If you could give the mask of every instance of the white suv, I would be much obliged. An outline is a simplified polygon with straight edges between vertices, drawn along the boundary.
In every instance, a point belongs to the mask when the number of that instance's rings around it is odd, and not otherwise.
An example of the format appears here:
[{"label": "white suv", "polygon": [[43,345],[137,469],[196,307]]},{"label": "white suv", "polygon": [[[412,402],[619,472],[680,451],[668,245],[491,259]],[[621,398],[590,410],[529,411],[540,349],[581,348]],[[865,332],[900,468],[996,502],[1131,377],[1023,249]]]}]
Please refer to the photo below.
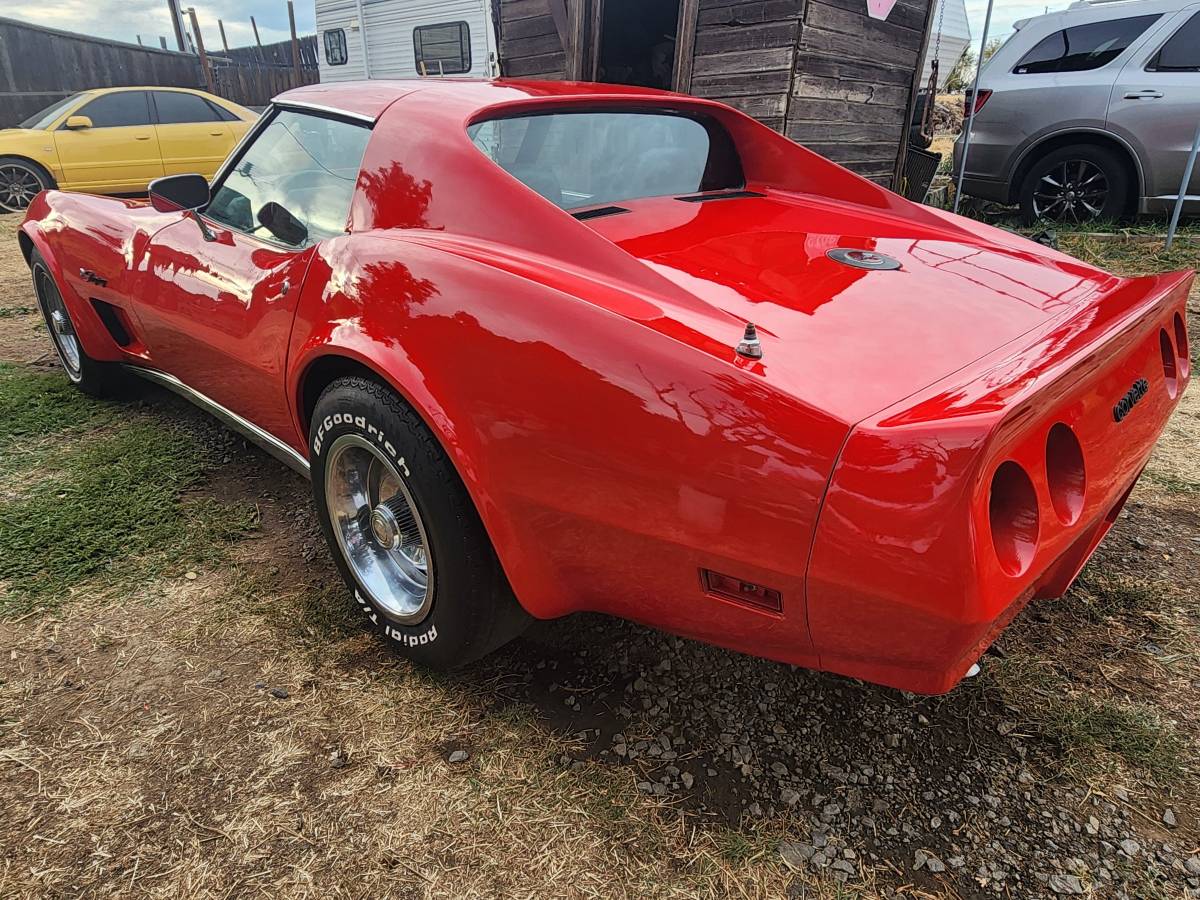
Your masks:
[{"label": "white suv", "polygon": [[[1003,203],[1019,203],[1026,222],[1042,219],[1070,222],[1118,218],[1140,212],[1163,212],[1173,204],[1200,116],[1200,3],[1195,0],[1122,0],[1100,3],[1076,3],[1068,10],[1018,22],[1016,32],[985,65],[981,74],[963,193]],[[1200,165],[1188,186],[1185,212],[1200,213]],[[955,146],[955,172],[962,153],[962,136]]]}]

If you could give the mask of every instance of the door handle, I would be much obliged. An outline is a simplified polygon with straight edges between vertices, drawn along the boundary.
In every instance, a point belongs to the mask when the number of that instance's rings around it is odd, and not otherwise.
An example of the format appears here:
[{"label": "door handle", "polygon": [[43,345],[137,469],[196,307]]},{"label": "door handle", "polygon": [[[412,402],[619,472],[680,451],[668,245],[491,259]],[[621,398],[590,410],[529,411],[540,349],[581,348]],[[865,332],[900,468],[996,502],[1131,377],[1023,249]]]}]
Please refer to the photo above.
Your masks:
[{"label": "door handle", "polygon": [[286,296],[290,289],[290,283],[289,279],[285,278],[280,285],[275,299],[280,299]]},{"label": "door handle", "polygon": [[136,135],[134,140],[141,141],[146,141],[150,140],[150,135]]},{"label": "door handle", "polygon": [[208,133],[212,136],[220,137],[224,135],[224,132],[220,131],[211,131]]},{"label": "door handle", "polygon": [[1141,99],[1159,99],[1163,97],[1163,92],[1151,89],[1145,89],[1138,91],[1131,91],[1124,94],[1124,99],[1138,100]]}]

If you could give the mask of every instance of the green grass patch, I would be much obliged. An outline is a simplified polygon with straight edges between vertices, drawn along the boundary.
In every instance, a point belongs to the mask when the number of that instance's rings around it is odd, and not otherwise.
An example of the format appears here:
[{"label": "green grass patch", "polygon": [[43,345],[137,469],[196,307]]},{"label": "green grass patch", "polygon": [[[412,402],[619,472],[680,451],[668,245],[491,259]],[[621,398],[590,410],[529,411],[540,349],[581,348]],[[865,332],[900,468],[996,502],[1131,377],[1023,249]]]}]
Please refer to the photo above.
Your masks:
[{"label": "green grass patch", "polygon": [[1147,479],[1154,484],[1173,494],[1183,494],[1200,493],[1200,484],[1168,473],[1159,472],[1148,469],[1145,474]]},{"label": "green grass patch", "polygon": [[1084,692],[1047,661],[1021,654],[994,661],[985,668],[981,689],[998,693],[1003,702],[1023,719],[1023,726],[1054,742],[1060,749],[1059,764],[1063,775],[1084,779],[1112,769],[1118,759],[1138,771],[1163,781],[1175,780],[1183,773],[1186,745],[1176,728],[1149,705],[1136,702],[1122,702]]},{"label": "green grass patch", "polygon": [[1111,617],[1122,615],[1154,613],[1162,609],[1163,603],[1163,593],[1151,585],[1099,567],[1093,562],[1081,574],[1076,583],[1061,602],[1070,605],[1072,611],[1092,623],[1101,624]]},{"label": "green grass patch", "polygon": [[113,418],[113,406],[89,397],[74,387],[61,371],[40,372],[0,363],[0,452],[28,440],[66,432],[74,432],[99,425]]},{"label": "green grass patch", "polygon": [[[118,424],[112,408],[88,399],[69,386],[61,375],[44,375],[6,367],[0,373],[0,445],[35,438],[54,449],[43,461],[50,476],[30,480],[28,471],[7,473],[2,482],[9,499],[0,501],[0,614],[12,615],[59,605],[73,588],[92,578],[143,577],[178,560],[198,561],[218,555],[224,543],[254,527],[257,512],[248,504],[226,504],[212,498],[186,497],[185,492],[203,482],[205,461],[201,448],[189,433],[147,421]],[[99,433],[69,434],[102,421],[109,425]]]},{"label": "green grass patch", "polygon": [[0,307],[0,319],[5,319],[28,315],[37,311],[35,307],[19,306],[11,307]]}]

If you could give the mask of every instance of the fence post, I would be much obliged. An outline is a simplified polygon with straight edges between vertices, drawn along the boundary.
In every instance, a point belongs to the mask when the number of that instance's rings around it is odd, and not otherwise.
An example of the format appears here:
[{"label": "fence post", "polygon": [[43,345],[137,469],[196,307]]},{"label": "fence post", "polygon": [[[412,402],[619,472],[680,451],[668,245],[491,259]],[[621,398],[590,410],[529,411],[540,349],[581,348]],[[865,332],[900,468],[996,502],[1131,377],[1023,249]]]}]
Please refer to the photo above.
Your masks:
[{"label": "fence post", "polygon": [[211,93],[216,94],[213,73],[205,48],[201,32],[199,27],[195,7],[189,7],[188,12],[194,36],[207,89]]},{"label": "fence post", "polygon": [[294,5],[293,0],[288,0],[287,4],[291,36],[291,40],[293,67],[296,77],[296,85],[302,84],[302,73],[298,40],[297,36],[294,12]]}]

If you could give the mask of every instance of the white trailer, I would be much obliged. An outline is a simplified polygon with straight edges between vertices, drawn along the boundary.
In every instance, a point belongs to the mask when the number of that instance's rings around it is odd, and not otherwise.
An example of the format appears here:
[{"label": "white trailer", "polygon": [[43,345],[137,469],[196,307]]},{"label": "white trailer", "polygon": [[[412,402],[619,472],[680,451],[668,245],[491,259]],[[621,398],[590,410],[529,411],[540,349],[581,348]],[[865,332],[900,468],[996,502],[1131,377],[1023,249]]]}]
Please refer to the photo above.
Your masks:
[{"label": "white trailer", "polygon": [[[938,90],[944,90],[946,82],[956,64],[970,44],[971,34],[965,0],[936,0],[931,11],[933,16],[928,47],[919,84],[923,90],[929,81],[935,50],[939,65]],[[937,40],[940,23],[941,29],[940,47]]]},{"label": "white trailer", "polygon": [[497,46],[490,0],[314,0],[320,60],[320,78],[322,82],[428,76],[490,77],[498,73]]}]

